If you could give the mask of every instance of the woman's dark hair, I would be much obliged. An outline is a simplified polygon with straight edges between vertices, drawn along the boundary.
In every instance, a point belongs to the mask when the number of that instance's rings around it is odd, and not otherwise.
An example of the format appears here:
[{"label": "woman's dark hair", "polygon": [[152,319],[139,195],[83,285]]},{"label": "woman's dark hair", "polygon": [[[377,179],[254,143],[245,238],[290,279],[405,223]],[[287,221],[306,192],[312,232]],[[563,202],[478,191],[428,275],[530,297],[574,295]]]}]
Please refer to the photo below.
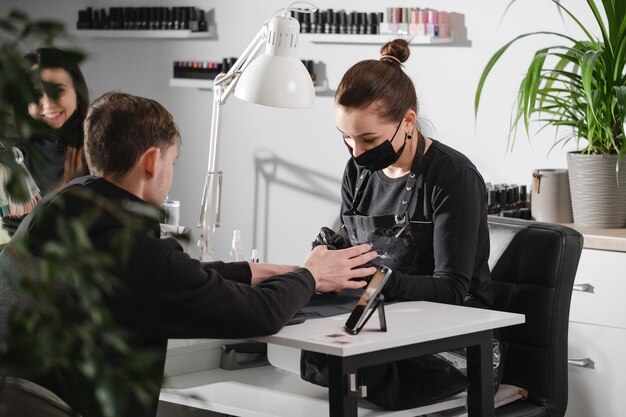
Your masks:
[{"label": "woman's dark hair", "polygon": [[408,59],[410,52],[407,41],[401,39],[395,39],[381,47],[381,58],[377,60],[363,60],[352,66],[344,75],[337,89],[335,96],[336,103],[345,107],[357,109],[362,109],[375,102],[381,102],[380,116],[390,121],[398,121],[402,119],[408,109],[413,109],[417,114],[418,110],[418,103],[414,85],[402,68],[402,63]]},{"label": "woman's dark hair", "polygon": [[83,149],[84,139],[82,124],[87,114],[89,106],[89,101],[88,88],[84,76],[77,63],[76,56],[69,52],[54,48],[40,48],[26,55],[26,59],[40,70],[48,68],[62,68],[70,75],[74,89],[77,95],[77,115],[80,128],[65,132],[68,135],[76,136],[69,138],[62,138],[67,145],[65,160],[63,179],[64,184],[72,179],[89,173]]},{"label": "woman's dark hair", "polygon": [[89,166],[93,174],[101,176],[112,175],[119,178],[131,170],[137,161],[149,148],[154,147],[164,149],[176,143],[180,144],[180,135],[172,115],[160,104],[154,100],[119,92],[111,92],[103,95],[92,103],[85,121],[85,149]]}]

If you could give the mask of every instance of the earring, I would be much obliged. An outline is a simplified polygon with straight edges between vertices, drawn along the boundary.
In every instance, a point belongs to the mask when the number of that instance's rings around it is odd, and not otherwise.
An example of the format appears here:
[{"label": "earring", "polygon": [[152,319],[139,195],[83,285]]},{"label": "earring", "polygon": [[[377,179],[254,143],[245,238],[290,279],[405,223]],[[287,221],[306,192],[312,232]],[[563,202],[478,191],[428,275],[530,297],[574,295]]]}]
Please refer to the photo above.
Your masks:
[{"label": "earring", "polygon": [[412,138],[412,134],[410,133],[408,134],[406,134],[406,138],[407,140],[411,140]]}]

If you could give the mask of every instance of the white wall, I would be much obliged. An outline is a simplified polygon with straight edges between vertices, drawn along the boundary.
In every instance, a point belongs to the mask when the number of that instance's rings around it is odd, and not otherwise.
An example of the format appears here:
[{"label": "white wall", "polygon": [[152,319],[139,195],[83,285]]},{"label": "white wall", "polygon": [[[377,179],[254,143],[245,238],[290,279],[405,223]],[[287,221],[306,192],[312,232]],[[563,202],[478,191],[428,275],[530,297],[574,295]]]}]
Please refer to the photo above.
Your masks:
[{"label": "white wall", "polygon": [[[239,227],[248,253],[254,243],[263,259],[272,262],[301,263],[320,226],[335,224],[338,216],[341,175],[348,155],[334,124],[332,96],[318,97],[314,108],[305,110],[282,110],[253,105],[231,98],[224,108],[219,166],[224,172],[222,225],[215,238],[216,253],[221,259],[227,256],[233,229]],[[520,79],[531,56],[538,46],[557,44],[557,39],[529,40],[515,47],[496,68],[486,86],[477,124],[473,112],[474,92],[482,69],[489,58],[499,47],[521,33],[537,30],[571,31],[574,36],[581,36],[572,23],[565,26],[554,5],[548,0],[528,0],[515,3],[499,25],[507,1],[479,0],[426,0],[404,2],[404,6],[430,7],[463,14],[465,27],[454,30],[466,33],[466,41],[447,46],[414,46],[406,68],[416,84],[422,115],[434,124],[434,137],[463,152],[475,162],[487,182],[529,183],[532,169],[565,167],[564,151],[558,149],[547,155],[555,132],[546,130],[534,136],[531,144],[521,131],[512,154],[506,151],[510,111]],[[217,40],[88,39],[78,35],[76,42],[90,54],[83,67],[93,99],[107,91],[115,89],[156,99],[172,112],[182,132],[183,151],[177,164],[171,198],[181,200],[181,222],[196,226],[207,160],[212,93],[186,88],[168,87],[173,60],[219,60],[225,56],[237,56],[249,42],[267,15],[288,3],[282,0],[248,1],[240,0],[190,0],[183,3],[214,10],[217,29]],[[3,0],[0,9],[1,14],[13,7],[20,7],[34,16],[60,19],[74,28],[78,9],[88,7],[175,5],[179,2],[159,0],[91,1],[54,0]],[[378,57],[379,45],[325,45],[302,42],[298,54],[303,58],[324,62],[330,87],[336,86],[345,70],[358,60]],[[364,11],[380,11],[395,3],[370,0],[317,0],[318,7]],[[564,4],[576,13],[596,31],[584,0],[563,0]],[[267,181],[255,168],[255,157],[274,158],[277,162]]]}]

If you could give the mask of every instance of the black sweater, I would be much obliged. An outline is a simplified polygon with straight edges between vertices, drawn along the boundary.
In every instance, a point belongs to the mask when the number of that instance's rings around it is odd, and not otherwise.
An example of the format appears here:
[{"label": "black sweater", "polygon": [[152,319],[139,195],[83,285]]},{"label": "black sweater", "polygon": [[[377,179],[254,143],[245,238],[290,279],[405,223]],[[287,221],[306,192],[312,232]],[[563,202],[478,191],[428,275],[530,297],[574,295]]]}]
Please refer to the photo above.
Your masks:
[{"label": "black sweater", "polygon": [[[411,217],[412,230],[422,255],[412,267],[418,274],[393,273],[383,292],[388,299],[405,300],[424,300],[452,304],[490,307],[493,301],[488,263],[489,251],[485,184],[480,174],[468,158],[457,151],[435,140],[424,156],[417,178],[413,204],[416,208]],[[391,179],[378,170],[370,176],[357,210],[362,215],[376,215],[401,214],[401,198],[406,182],[406,177]],[[342,214],[351,208],[356,182],[362,170],[351,158],[345,169],[342,191]],[[342,229],[344,240],[349,241],[346,231]]]},{"label": "black sweater", "polygon": [[[112,294],[106,301],[118,323],[130,331],[138,347],[157,349],[161,354],[161,371],[163,366],[168,338],[233,338],[248,337],[275,333],[307,303],[314,291],[315,286],[313,278],[308,270],[302,268],[282,276],[266,279],[251,287],[251,271],[248,263],[202,263],[189,257],[174,239],[159,239],[159,223],[153,219],[144,222],[130,244],[130,263],[119,262],[109,271],[121,279],[125,289]],[[99,177],[88,176],[76,179],[43,200],[24,221],[13,239],[25,239],[32,253],[37,254],[44,243],[57,238],[55,218],[71,219],[85,213],[95,206],[94,200],[80,195],[86,191],[98,197],[104,197],[108,208],[100,211],[98,218],[88,229],[89,236],[97,250],[114,251],[114,236],[125,227],[114,213],[118,210],[131,211],[143,210],[144,202],[128,192]],[[154,393],[153,408],[145,416],[154,416],[159,393]]]}]

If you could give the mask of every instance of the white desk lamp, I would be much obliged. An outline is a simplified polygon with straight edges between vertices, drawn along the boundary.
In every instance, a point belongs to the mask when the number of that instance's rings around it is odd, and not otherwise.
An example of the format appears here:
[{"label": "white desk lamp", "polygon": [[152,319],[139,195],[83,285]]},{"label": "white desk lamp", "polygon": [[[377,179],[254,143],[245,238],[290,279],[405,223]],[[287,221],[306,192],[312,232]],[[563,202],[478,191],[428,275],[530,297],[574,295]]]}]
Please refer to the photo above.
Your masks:
[{"label": "white desk lamp", "polygon": [[[303,64],[296,56],[300,27],[299,22],[288,14],[291,9],[309,13],[316,9],[303,10],[291,8],[294,4],[303,2],[293,2],[283,10],[282,15],[276,15],[280,10],[273,13],[228,72],[219,74],[214,81],[214,97],[212,113],[208,167],[203,194],[199,226],[201,234],[198,244],[200,261],[211,261],[215,259],[212,247],[212,239],[216,228],[220,226],[220,213],[222,172],[218,170],[217,164],[220,136],[221,108],[233,91],[235,96],[245,101],[274,107],[293,108],[307,108],[313,106],[315,93],[311,77]],[[259,55],[260,49],[265,44],[265,51]]]}]

